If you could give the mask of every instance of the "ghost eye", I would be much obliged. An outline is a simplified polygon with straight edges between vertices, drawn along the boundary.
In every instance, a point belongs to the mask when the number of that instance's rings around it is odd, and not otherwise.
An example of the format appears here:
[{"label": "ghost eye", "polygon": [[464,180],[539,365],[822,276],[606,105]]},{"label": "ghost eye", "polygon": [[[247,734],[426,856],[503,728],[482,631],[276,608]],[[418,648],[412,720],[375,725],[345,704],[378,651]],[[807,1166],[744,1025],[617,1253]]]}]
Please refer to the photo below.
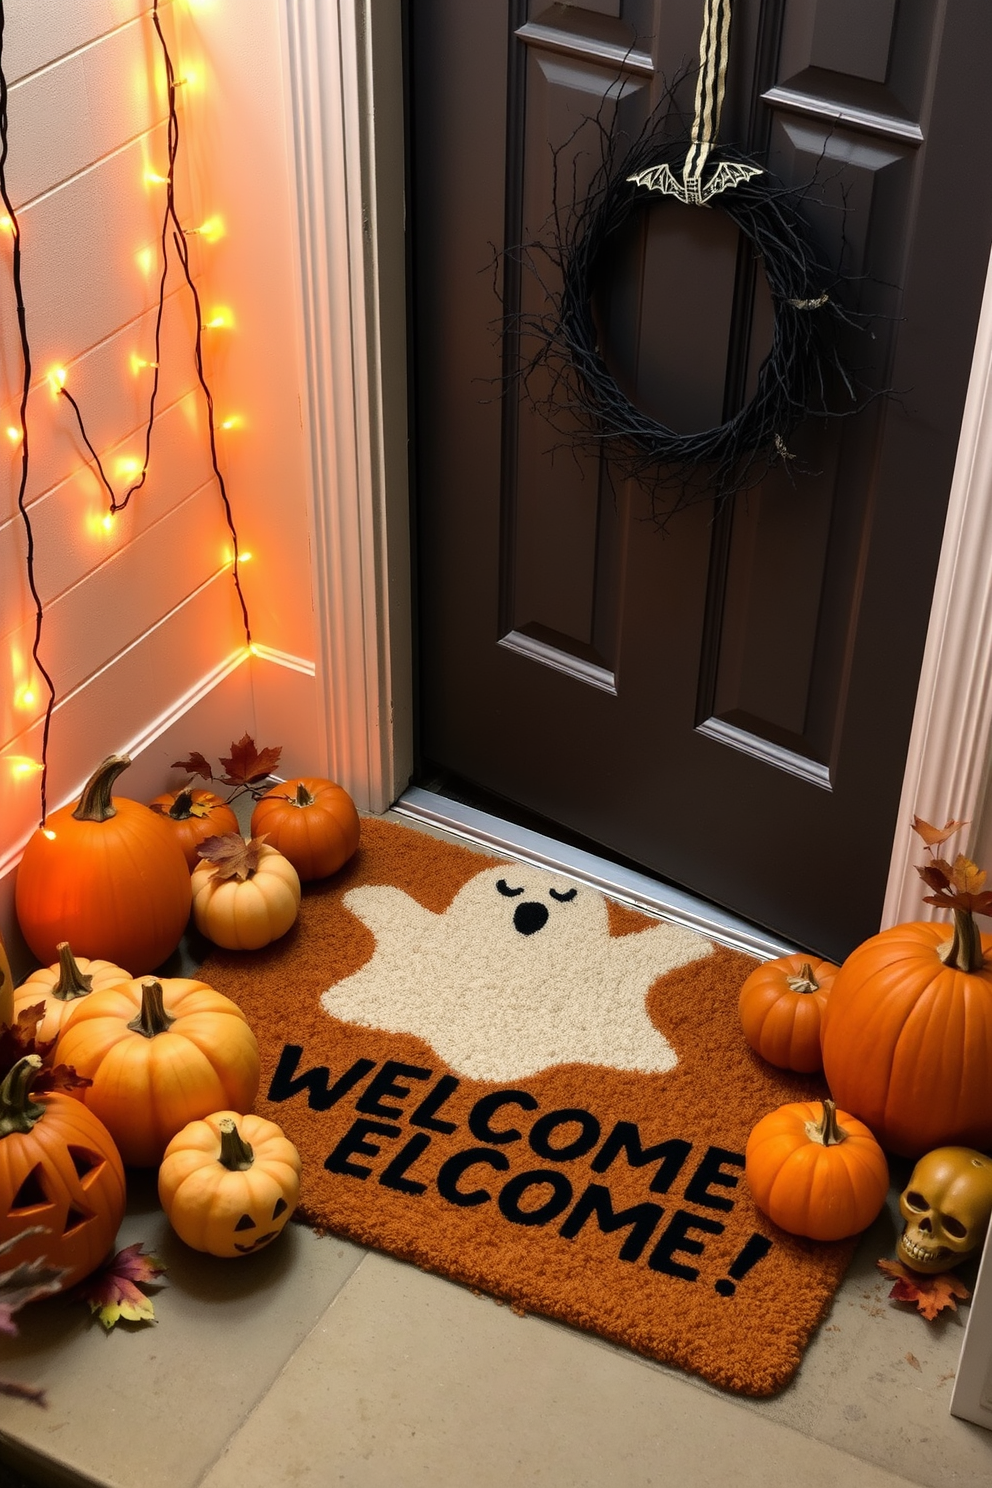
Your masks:
[{"label": "ghost eye", "polygon": [[239,1219],[234,1227],[235,1231],[242,1231],[247,1229],[256,1227],[255,1222],[249,1214],[245,1213]]},{"label": "ghost eye", "polygon": [[955,1238],[964,1238],[967,1233],[967,1227],[953,1216],[943,1215],[943,1224],[946,1231]]},{"label": "ghost eye", "polygon": [[907,1191],[904,1196],[907,1206],[913,1210],[919,1212],[925,1212],[929,1207],[924,1197],[916,1191]]},{"label": "ghost eye", "polygon": [[575,898],[578,890],[574,887],[568,891],[559,892],[552,888],[549,891],[551,897],[558,902],[563,903],[569,902]]},{"label": "ghost eye", "polygon": [[505,897],[516,897],[524,892],[524,888],[510,888],[504,878],[497,881],[496,887],[498,892]]}]

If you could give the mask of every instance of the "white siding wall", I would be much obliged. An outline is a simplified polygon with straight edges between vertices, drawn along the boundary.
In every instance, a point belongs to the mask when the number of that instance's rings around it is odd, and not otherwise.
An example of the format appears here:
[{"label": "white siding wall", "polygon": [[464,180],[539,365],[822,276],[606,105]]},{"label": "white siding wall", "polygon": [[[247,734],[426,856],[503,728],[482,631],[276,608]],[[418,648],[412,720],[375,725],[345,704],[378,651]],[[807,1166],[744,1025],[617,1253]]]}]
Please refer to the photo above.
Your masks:
[{"label": "white siding wall", "polygon": [[[58,688],[49,751],[49,808],[68,800],[104,754],[129,747],[138,757],[118,789],[141,798],[179,779],[170,762],[195,747],[214,759],[247,729],[262,744],[284,744],[286,773],[326,768],[316,756],[307,482],[299,397],[299,301],[277,0],[173,0],[160,11],[178,76],[193,75],[178,93],[182,138],[177,190],[180,218],[191,226],[219,214],[226,234],[214,243],[190,238],[206,320],[218,304],[233,312],[233,328],[205,332],[205,355],[218,421],[236,413],[242,427],[219,435],[220,457],[243,549],[253,555],[241,573],[255,638],[267,659],[245,661],[244,634],[229,567],[230,541],[208,455],[206,411],[193,363],[194,308],[177,264],[172,271],[164,320],[159,401],[149,480],[105,532],[106,495],[86,459],[69,402],[53,395],[45,374],[62,365],[106,469],[122,494],[118,460],[141,456],[151,372],[133,372],[132,355],[151,361],[164,187],[146,182],[149,169],[165,175],[167,110],[161,57],[147,0],[6,0],[5,68],[10,86],[8,182],[22,232],[24,290],[35,369],[28,413],[32,468],[26,497],[36,541],[36,579],[46,608],[40,653]],[[17,856],[39,817],[38,776],[16,774],[18,758],[39,758],[44,687],[30,666],[35,612],[25,577],[25,531],[16,504],[20,455],[2,431],[17,422],[21,367],[11,279],[9,233],[0,235],[0,929],[18,954],[9,897]],[[20,689],[33,680],[37,703],[23,707]]]}]

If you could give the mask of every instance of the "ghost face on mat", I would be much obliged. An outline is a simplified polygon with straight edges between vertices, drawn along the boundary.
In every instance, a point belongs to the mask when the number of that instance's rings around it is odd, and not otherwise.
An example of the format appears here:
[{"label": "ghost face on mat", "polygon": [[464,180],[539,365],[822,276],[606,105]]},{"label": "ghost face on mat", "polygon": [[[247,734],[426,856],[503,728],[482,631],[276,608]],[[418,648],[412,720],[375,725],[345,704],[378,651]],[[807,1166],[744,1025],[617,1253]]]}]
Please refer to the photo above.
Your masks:
[{"label": "ghost face on mat", "polygon": [[367,926],[376,940],[373,955],[361,969],[325,991],[320,1000],[326,1012],[351,1023],[414,1035],[429,1043],[453,1070],[477,1079],[505,1083],[562,1063],[587,1063],[646,1073],[665,1073],[678,1063],[676,1051],[646,1014],[645,998],[652,984],[665,973],[712,953],[712,945],[694,932],[662,921],[640,932],[610,937],[606,902],[598,892],[528,865],[508,863],[484,870],[469,880],[442,914],[426,909],[401,889],[369,885],[348,892],[343,904]]}]

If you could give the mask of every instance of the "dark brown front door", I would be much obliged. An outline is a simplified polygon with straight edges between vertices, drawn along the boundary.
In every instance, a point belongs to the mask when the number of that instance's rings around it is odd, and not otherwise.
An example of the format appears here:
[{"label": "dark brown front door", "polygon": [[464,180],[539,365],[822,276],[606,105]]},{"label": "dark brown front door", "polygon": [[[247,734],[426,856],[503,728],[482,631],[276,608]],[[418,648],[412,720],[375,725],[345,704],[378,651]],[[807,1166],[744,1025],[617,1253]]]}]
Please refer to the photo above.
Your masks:
[{"label": "dark brown front door", "polygon": [[[542,309],[538,279],[495,253],[545,234],[557,170],[558,205],[568,206],[574,165],[579,191],[598,161],[594,131],[575,129],[587,117],[635,134],[680,67],[696,58],[704,0],[589,0],[584,6],[496,0],[410,0],[413,314],[422,778],[446,770],[815,950],[840,957],[878,925],[956,442],[992,234],[992,189],[974,169],[992,60],[992,6],[977,0],[736,0],[722,139],[767,154],[768,166],[793,187],[809,184],[808,211],[828,255],[850,275],[849,304],[872,317],[872,335],[854,335],[848,351],[865,383],[894,392],[848,420],[806,424],[791,443],[792,477],[779,470],[715,514],[712,503],[692,507],[657,531],[644,489],[612,480],[603,462],[569,450],[508,377],[520,352],[513,317]],[[678,429],[711,428],[733,411],[735,366],[753,369],[768,343],[769,295],[724,212],[660,201],[616,250],[604,294],[604,343],[639,404]]]}]

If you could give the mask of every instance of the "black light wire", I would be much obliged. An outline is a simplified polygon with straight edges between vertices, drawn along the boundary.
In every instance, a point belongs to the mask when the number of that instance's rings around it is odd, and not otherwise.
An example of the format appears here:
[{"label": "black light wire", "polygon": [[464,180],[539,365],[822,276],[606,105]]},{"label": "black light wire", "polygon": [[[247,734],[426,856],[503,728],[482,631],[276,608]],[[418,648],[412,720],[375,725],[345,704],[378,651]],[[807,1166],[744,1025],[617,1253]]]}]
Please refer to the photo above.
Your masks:
[{"label": "black light wire", "polygon": [[28,583],[35,604],[35,619],[32,658],[48,689],[48,701],[45,710],[42,735],[40,797],[42,828],[47,816],[48,748],[52,714],[56,697],[55,683],[40,657],[44,612],[35,576],[35,546],[33,529],[26,501],[30,456],[27,408],[32,376],[32,363],[23,290],[21,241],[19,221],[9,194],[6,176],[8,153],[8,85],[3,63],[3,55],[6,18],[4,3],[0,0],[0,193],[10,224],[12,239],[12,276],[23,365],[23,377],[19,410],[20,444],[20,475],[17,504],[24,525],[27,546],[26,567]]},{"label": "black light wire", "polygon": [[73,408],[81,437],[93,460],[97,475],[110,497],[110,514],[116,514],[126,508],[132,496],[144,486],[150,465],[152,430],[155,420],[160,373],[162,324],[169,265],[169,236],[175,244],[186,283],[192,296],[196,317],[194,359],[197,377],[207,405],[210,456],[213,473],[218,485],[233,546],[232,576],[241,612],[247,647],[252,645],[249,613],[240,580],[240,546],[231,504],[219,462],[216,440],[213,396],[205,374],[202,350],[202,312],[200,299],[190,267],[187,233],[180,221],[175,204],[175,168],[180,142],[180,126],[176,102],[177,83],[172,58],[160,21],[158,0],[153,0],[152,19],[164,60],[168,101],[168,166],[166,180],[166,201],[160,241],[162,265],[159,285],[154,344],[153,378],[145,436],[145,451],[141,472],[119,501],[98,454],[87,433],[81,407],[64,385],[59,390]]}]

